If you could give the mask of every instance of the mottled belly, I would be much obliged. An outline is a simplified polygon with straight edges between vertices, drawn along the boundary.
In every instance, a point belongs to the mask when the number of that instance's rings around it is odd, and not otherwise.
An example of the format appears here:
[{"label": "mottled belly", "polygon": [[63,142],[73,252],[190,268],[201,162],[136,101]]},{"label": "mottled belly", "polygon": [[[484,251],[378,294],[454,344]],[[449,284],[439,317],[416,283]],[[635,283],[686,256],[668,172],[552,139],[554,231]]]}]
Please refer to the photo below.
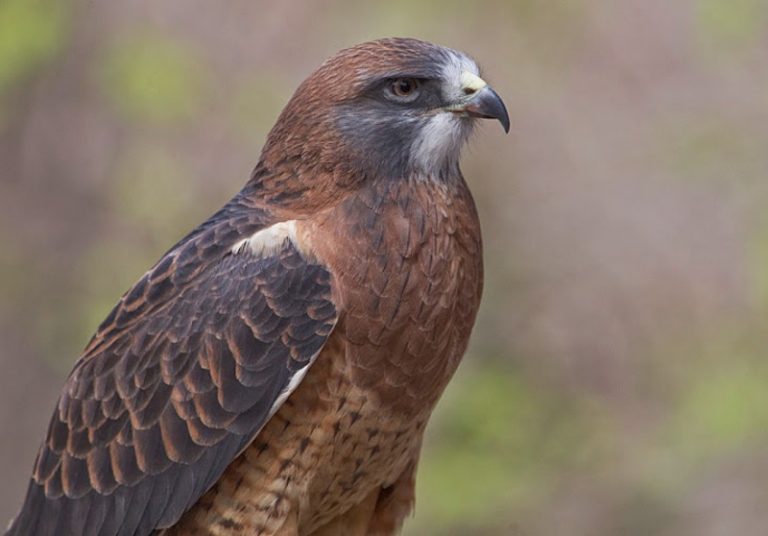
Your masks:
[{"label": "mottled belly", "polygon": [[300,386],[267,424],[252,444],[230,465],[222,478],[182,519],[174,534],[262,534],[309,534],[363,501],[373,489],[385,487],[395,481],[409,463],[417,457],[427,416],[404,419],[393,416],[378,404],[375,394],[357,386],[351,381],[340,344],[332,338]]}]

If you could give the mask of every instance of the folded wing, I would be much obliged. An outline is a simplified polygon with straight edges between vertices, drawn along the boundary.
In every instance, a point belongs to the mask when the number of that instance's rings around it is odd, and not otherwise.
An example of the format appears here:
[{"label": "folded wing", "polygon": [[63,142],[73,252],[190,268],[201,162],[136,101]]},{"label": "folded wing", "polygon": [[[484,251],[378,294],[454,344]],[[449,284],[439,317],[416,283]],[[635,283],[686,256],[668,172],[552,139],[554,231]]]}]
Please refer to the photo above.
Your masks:
[{"label": "folded wing", "polygon": [[338,317],[331,296],[331,278],[326,268],[305,258],[289,237],[263,252],[228,247],[238,236],[232,225],[210,224],[178,245],[126,294],[101,327],[67,380],[38,457],[22,511],[9,529],[9,535],[144,535],[173,524],[220,476],[227,466],[251,441],[305,373],[322,348]]}]

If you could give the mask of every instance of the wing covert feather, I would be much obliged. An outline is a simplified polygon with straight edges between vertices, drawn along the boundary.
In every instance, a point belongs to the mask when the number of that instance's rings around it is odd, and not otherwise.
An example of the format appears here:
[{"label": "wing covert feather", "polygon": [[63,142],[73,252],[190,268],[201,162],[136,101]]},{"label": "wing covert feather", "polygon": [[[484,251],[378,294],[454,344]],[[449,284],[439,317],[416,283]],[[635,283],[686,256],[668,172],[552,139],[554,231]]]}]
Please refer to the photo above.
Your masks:
[{"label": "wing covert feather", "polygon": [[67,380],[38,456],[22,511],[9,529],[8,535],[144,535],[173,524],[216,481],[236,455],[256,436],[294,375],[312,363],[334,326],[338,315],[331,297],[331,276],[324,266],[306,260],[288,239],[277,251],[257,256],[249,252],[231,253],[227,246],[243,235],[243,223],[224,219],[220,222],[207,223],[180,243],[126,293],[101,326]]}]

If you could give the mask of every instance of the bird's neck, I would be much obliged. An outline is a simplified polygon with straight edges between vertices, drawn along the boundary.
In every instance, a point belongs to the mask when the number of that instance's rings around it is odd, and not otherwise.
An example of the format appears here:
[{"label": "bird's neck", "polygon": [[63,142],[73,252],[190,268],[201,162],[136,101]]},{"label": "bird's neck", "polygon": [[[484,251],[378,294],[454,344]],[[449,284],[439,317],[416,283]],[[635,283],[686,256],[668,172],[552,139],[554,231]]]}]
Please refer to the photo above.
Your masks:
[{"label": "bird's neck", "polygon": [[262,159],[256,167],[241,194],[245,196],[255,205],[266,209],[283,219],[303,219],[324,211],[338,204],[356,191],[364,177],[354,171],[330,167],[308,167],[299,165],[287,158],[271,163]]},{"label": "bird's neck", "polygon": [[[356,350],[348,355],[349,365],[362,382],[380,383],[382,379],[371,375],[377,361],[388,364],[385,368],[410,371],[407,380],[427,407],[434,402],[457,365],[474,319],[482,285],[482,262],[480,228],[471,195],[462,180],[450,185],[414,177],[412,180],[372,183],[331,210],[306,223],[305,235],[317,255],[333,274],[336,299],[343,318],[337,330]],[[382,386],[379,393],[383,404],[399,409],[403,389],[386,387],[401,384],[407,379],[399,379]],[[440,341],[424,341],[425,333],[445,333]],[[448,345],[435,354],[434,344]]]}]

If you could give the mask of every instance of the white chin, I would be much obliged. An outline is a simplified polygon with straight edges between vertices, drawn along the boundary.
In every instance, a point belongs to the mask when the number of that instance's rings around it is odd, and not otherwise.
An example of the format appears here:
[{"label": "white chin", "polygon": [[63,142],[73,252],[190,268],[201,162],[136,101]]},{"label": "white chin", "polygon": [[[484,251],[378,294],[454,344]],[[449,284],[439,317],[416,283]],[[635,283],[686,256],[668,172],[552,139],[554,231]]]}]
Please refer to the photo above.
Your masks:
[{"label": "white chin", "polygon": [[412,166],[419,171],[426,174],[437,173],[458,162],[461,149],[468,136],[471,129],[471,121],[450,112],[441,112],[428,119],[425,125],[421,127],[420,133],[412,145],[410,158]]}]

